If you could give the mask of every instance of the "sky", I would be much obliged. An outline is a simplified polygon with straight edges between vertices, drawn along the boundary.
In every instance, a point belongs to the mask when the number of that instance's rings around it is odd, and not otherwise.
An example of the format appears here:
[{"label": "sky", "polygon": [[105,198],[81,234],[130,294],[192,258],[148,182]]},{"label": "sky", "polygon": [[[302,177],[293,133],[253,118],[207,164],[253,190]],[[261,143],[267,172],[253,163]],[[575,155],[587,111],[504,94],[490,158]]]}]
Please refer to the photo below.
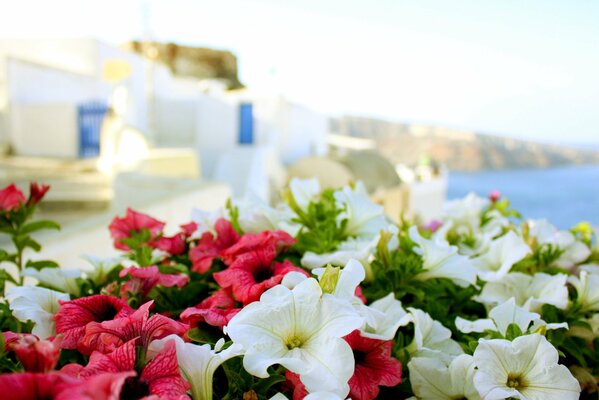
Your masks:
[{"label": "sky", "polygon": [[132,39],[144,38],[231,50],[238,56],[241,82],[258,91],[267,88],[318,111],[333,115],[362,115],[398,121],[433,124],[540,141],[599,147],[599,1],[589,0],[423,0],[419,1],[397,0],[112,0],[97,1],[77,0],[30,1],[0,0],[0,37],[93,37],[116,44]]}]

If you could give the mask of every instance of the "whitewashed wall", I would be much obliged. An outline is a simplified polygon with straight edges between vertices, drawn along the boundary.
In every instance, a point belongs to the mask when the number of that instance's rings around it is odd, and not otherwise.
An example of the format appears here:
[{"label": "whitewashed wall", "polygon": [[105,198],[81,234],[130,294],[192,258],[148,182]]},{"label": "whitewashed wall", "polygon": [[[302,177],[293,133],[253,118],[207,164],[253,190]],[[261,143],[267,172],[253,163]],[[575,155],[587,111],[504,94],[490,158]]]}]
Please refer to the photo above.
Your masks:
[{"label": "whitewashed wall", "polygon": [[54,103],[50,104],[18,104],[11,106],[10,130],[13,134],[12,146],[16,154],[27,156],[47,156],[65,158],[77,158],[79,150],[79,138],[77,120],[77,107],[70,103]]}]

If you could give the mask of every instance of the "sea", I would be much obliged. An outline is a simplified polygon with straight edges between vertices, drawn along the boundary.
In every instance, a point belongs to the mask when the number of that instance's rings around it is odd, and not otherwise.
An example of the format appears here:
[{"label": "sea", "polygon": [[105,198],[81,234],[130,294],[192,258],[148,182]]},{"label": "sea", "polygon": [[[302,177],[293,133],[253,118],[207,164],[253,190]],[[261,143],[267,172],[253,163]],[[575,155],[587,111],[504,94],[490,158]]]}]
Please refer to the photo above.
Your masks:
[{"label": "sea", "polygon": [[582,221],[588,221],[594,226],[599,226],[599,165],[548,168],[544,169],[527,169],[473,172],[449,172],[447,199],[451,199],[463,197],[472,191],[480,196],[486,196],[492,191],[496,190],[509,199],[513,208],[517,210],[527,219],[533,219],[546,218],[560,229],[567,229]]}]

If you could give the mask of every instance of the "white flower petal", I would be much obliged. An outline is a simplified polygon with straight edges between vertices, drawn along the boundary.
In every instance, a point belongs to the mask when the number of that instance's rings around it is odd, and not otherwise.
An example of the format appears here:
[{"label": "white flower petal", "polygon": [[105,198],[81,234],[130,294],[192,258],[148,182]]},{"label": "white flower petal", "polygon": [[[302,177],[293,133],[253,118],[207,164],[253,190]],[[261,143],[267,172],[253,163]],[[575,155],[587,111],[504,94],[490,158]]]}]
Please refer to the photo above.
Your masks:
[{"label": "white flower petal", "polygon": [[473,263],[479,271],[480,278],[486,281],[496,281],[500,280],[509,272],[513,265],[524,258],[531,250],[521,237],[517,236],[513,231],[509,231],[508,233],[501,237],[492,241],[489,246],[488,251],[480,256],[473,259]]},{"label": "white flower petal", "polygon": [[450,246],[446,241],[436,238],[429,240],[421,236],[416,226],[412,226],[409,230],[410,239],[419,245],[413,250],[422,255],[423,267],[425,271],[415,276],[419,279],[424,280],[434,278],[448,278],[458,285],[463,287],[476,284],[477,271],[469,258],[459,254],[457,246]]},{"label": "white flower petal", "polygon": [[453,359],[449,365],[447,365],[439,360],[434,358],[418,357],[412,358],[408,364],[410,375],[410,381],[412,388],[418,399],[427,400],[467,398],[471,400],[478,400],[480,397],[473,385],[474,367],[474,362],[472,356],[463,354]]},{"label": "white flower petal", "polygon": [[6,296],[14,316],[22,322],[33,321],[35,324],[33,328],[32,333],[43,339],[56,335],[53,317],[59,309],[59,305],[58,300],[68,301],[71,297],[67,294],[40,287],[20,286],[8,290]]},{"label": "white flower petal", "polygon": [[35,278],[41,284],[52,288],[61,292],[68,293],[77,296],[80,294],[80,289],[76,279],[82,277],[82,271],[73,269],[51,268],[43,268],[39,270],[29,267],[22,272],[22,275]]},{"label": "white flower petal", "polygon": [[455,324],[458,330],[464,333],[479,332],[483,332],[487,330],[496,330],[496,326],[492,319],[480,319],[473,321],[466,320],[460,317],[456,317]]},{"label": "white flower petal", "polygon": [[365,311],[363,315],[366,319],[365,327],[364,325],[361,330],[361,336],[373,339],[382,340],[391,340],[395,337],[396,333],[400,326],[405,326],[412,321],[412,316],[405,311],[401,305],[401,302],[395,299],[394,293],[389,293],[388,295],[361,309]]},{"label": "white flower petal", "polygon": [[[508,397],[537,400],[546,399],[578,399],[580,388],[578,381],[574,378],[566,367],[558,364],[558,352],[543,336],[536,334],[517,337],[513,342],[498,339],[490,340],[481,339],[473,357],[477,370],[474,377],[474,384],[483,399],[502,399]],[[512,387],[508,384],[508,380],[520,382],[520,386]]]},{"label": "white flower petal", "polygon": [[345,232],[351,236],[371,238],[375,237],[380,231],[385,228],[388,224],[384,214],[384,208],[370,200],[362,182],[358,182],[354,189],[347,186],[333,194],[338,206],[345,210],[336,217],[339,223],[347,218],[347,223]]},{"label": "white flower petal", "polygon": [[531,313],[520,307],[516,306],[514,298],[510,298],[509,300],[495,307],[489,312],[489,316],[495,323],[498,332],[505,336],[509,325],[513,323],[517,325],[522,332],[527,332],[532,321],[540,318],[540,315],[536,313]]},{"label": "white flower petal", "polygon": [[314,201],[320,192],[320,186],[319,182],[317,178],[303,179],[293,178],[290,183],[289,186],[292,195],[295,202],[300,209],[306,211],[310,202]]}]

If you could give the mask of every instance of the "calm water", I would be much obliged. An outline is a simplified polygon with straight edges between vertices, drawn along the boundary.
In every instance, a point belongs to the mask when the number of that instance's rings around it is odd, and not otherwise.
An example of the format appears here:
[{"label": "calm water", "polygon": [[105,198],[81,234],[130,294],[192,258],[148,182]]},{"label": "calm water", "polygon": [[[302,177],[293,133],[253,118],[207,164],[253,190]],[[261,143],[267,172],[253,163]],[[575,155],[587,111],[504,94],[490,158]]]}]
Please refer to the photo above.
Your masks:
[{"label": "calm water", "polygon": [[525,218],[547,218],[555,225],[564,230],[581,221],[588,221],[595,225],[599,225],[599,166],[572,166],[538,170],[524,170],[477,172],[473,173],[451,172],[449,176],[448,199],[462,197],[472,191],[481,196],[486,196],[491,190],[498,190],[511,200],[512,207],[520,211]]}]

